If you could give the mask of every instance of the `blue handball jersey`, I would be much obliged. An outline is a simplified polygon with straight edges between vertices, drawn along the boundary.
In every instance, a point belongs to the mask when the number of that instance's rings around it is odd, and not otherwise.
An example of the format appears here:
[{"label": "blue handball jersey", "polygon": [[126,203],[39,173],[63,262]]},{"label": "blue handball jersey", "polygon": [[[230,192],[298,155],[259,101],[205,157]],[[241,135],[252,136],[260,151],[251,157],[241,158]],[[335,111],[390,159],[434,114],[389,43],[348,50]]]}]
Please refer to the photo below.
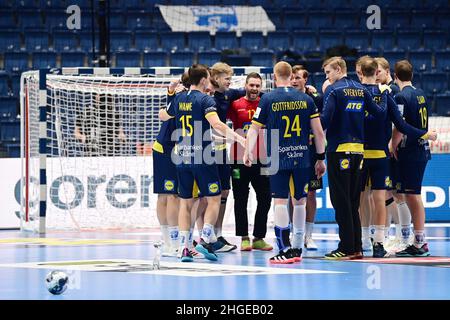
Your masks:
[{"label": "blue handball jersey", "polygon": [[[347,77],[344,77],[328,87],[324,95],[324,101],[323,110],[321,116],[322,127],[326,130],[327,142],[327,152],[348,152],[363,153],[364,149],[364,133],[365,111],[367,111],[378,119],[385,119],[385,103],[381,103],[379,107],[374,101],[370,93],[362,84]],[[386,97],[382,96],[382,101],[385,102]]]},{"label": "blue handball jersey", "polygon": [[[366,112],[364,133],[365,137],[364,150],[365,158],[384,158],[388,156],[388,145],[391,135],[393,122],[397,129],[403,133],[416,138],[416,139],[426,134],[426,130],[418,129],[406,123],[402,118],[397,105],[392,97],[387,92],[381,93],[378,85],[364,84],[373,97],[373,99],[377,104],[386,103],[387,107],[382,106],[382,110],[386,110],[384,118],[377,119]],[[382,95],[386,95],[386,99],[382,99]]]},{"label": "blue handball jersey", "polygon": [[[428,117],[430,110],[425,97],[423,90],[410,86],[406,86],[395,96],[395,100],[398,104],[399,110],[403,113],[403,117],[407,123],[419,129],[422,129],[428,132]],[[409,161],[426,161],[431,159],[430,149],[428,140],[418,139],[404,134],[402,141],[399,146],[398,155],[400,161],[406,160]]]},{"label": "blue handball jersey", "polygon": [[[310,119],[320,117],[312,98],[292,87],[279,87],[274,90],[262,96],[254,116],[252,122],[260,126],[266,126],[267,130],[267,153],[271,160],[272,164],[274,163],[274,156],[278,156],[279,162],[278,168],[281,170],[287,170],[297,168],[305,168],[310,167],[309,144],[309,136],[311,128],[310,123]],[[277,137],[277,140],[271,141]]]},{"label": "blue handball jersey", "polygon": [[169,115],[174,117],[177,130],[178,141],[174,152],[179,156],[176,162],[177,165],[183,167],[196,167],[213,163],[211,160],[214,155],[213,147],[211,139],[210,125],[206,118],[217,113],[216,104],[213,98],[197,90],[193,90],[178,94],[169,105],[167,111]]},{"label": "blue handball jersey", "polygon": [[[164,121],[161,125],[160,130],[156,138],[157,144],[154,144],[154,150],[155,150],[161,153],[165,153],[168,152],[169,154],[175,145],[175,141],[172,140],[172,134],[176,127],[175,119],[169,119],[168,121]],[[168,106],[175,97],[175,94],[168,94],[167,100]]]},{"label": "blue handball jersey", "polygon": [[245,96],[246,93],[244,89],[228,89],[223,93],[216,91],[214,94],[214,99],[216,103],[217,112],[220,119],[223,123],[226,123],[226,119],[228,110],[229,109],[232,102],[244,96]]}]

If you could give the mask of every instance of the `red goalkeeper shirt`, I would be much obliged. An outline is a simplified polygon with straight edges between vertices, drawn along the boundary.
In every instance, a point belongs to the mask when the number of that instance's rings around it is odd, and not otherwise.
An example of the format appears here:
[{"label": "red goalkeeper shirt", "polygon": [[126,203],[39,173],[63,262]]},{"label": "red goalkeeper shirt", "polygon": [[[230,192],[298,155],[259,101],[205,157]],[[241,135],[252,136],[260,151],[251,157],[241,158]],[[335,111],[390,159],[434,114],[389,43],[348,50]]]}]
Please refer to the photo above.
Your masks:
[{"label": "red goalkeeper shirt", "polygon": [[[253,101],[247,100],[244,96],[232,103],[227,113],[227,118],[231,120],[233,124],[234,130],[241,135],[245,137],[251,125],[251,122],[259,103],[260,99],[259,97]],[[258,137],[257,147],[253,151],[254,159],[262,160],[266,158],[266,152],[264,144],[263,134],[260,130]],[[240,162],[243,160],[244,148],[235,142],[232,147],[230,157],[232,162],[236,164],[236,160]]]}]

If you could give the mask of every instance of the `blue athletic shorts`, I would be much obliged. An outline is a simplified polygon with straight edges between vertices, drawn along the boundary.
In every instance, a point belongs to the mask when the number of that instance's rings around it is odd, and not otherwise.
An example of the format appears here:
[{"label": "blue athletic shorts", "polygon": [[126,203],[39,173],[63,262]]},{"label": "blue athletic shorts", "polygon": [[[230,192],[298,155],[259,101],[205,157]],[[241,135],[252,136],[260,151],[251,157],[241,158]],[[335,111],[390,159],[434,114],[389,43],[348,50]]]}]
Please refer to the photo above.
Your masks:
[{"label": "blue athletic shorts", "polygon": [[398,178],[396,186],[398,193],[413,194],[421,194],[421,190],[423,178],[427,162],[427,161],[414,162],[406,161],[399,161],[398,164]]},{"label": "blue athletic shorts", "polygon": [[203,165],[205,166],[190,167],[192,168],[177,167],[177,172],[179,184],[179,198],[188,199],[197,197],[199,192],[205,197],[219,195],[222,191],[218,172],[217,165]]},{"label": "blue athletic shorts", "polygon": [[270,175],[270,183],[272,198],[287,199],[289,194],[297,200],[306,197],[310,180],[310,174],[311,170],[308,166],[308,168],[300,168],[289,170],[282,170],[278,171],[275,175]]},{"label": "blue athletic shorts", "polygon": [[361,174],[361,182],[362,192],[367,185],[373,190],[388,190],[392,187],[392,182],[390,178],[390,158],[381,158],[379,159],[364,159],[363,164],[363,168]]},{"label": "blue athletic shorts", "polygon": [[175,166],[172,161],[170,153],[162,153],[155,151],[153,153],[153,194],[178,194],[178,180]]},{"label": "blue athletic shorts", "polygon": [[226,164],[219,164],[217,165],[220,179],[222,190],[230,190],[231,188],[230,182],[231,178],[231,169],[230,165]]}]

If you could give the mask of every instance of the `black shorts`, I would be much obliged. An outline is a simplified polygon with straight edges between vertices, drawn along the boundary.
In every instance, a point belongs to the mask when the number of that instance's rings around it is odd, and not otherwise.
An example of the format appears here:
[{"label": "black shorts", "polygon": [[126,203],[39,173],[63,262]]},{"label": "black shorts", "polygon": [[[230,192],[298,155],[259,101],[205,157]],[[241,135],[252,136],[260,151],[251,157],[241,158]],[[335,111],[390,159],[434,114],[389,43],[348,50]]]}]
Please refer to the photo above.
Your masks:
[{"label": "black shorts", "polygon": [[361,190],[364,191],[365,187],[369,185],[372,190],[388,190],[392,185],[389,172],[390,161],[389,158],[381,158],[379,159],[364,159],[363,164],[363,168],[361,174]]},{"label": "black shorts", "polygon": [[171,159],[170,152],[162,153],[154,151],[153,154],[153,193],[158,194],[178,194],[178,180],[177,175],[176,168]]},{"label": "black shorts", "polygon": [[428,161],[420,161],[415,162],[405,161],[398,161],[398,180],[396,186],[398,193],[413,194],[421,194],[421,190],[423,178],[426,166]]}]

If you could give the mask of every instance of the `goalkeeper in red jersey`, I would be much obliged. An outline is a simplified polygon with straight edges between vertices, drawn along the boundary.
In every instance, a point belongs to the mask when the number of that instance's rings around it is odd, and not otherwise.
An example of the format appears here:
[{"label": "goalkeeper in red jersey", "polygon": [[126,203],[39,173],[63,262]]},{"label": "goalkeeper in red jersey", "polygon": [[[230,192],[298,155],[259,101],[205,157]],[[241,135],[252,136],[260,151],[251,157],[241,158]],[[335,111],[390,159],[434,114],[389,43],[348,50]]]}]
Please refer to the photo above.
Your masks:
[{"label": "goalkeeper in red jersey", "polygon": [[[261,136],[257,147],[254,151],[256,162],[253,166],[249,167],[245,166],[242,161],[244,149],[235,143],[232,148],[230,157],[232,162],[232,186],[234,198],[234,204],[236,231],[236,235],[242,237],[241,247],[241,251],[261,250],[268,251],[274,249],[271,245],[264,241],[267,229],[267,218],[271,203],[271,195],[270,191],[269,176],[260,174],[262,169],[264,160],[264,145]],[[260,98],[259,96],[262,88],[262,77],[257,73],[250,73],[246,78],[245,89],[246,95],[232,103],[227,113],[227,118],[232,121],[234,130],[244,137],[250,126],[254,114],[258,106]],[[249,194],[249,185],[250,183],[256,192],[257,206],[255,216],[253,232],[253,241],[251,244],[248,232],[248,227],[247,206]]]}]

